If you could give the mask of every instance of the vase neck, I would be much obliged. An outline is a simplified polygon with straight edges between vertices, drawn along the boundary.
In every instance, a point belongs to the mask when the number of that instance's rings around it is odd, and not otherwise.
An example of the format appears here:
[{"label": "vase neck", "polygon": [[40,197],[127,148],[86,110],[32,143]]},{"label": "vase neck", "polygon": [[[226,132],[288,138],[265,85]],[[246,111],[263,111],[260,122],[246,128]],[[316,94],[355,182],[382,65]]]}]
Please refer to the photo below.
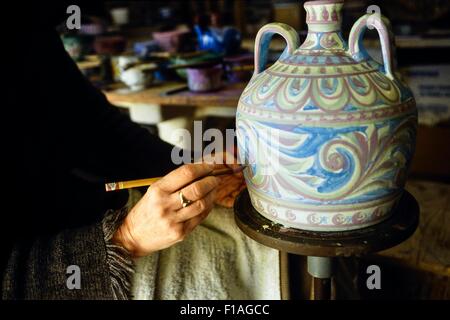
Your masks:
[{"label": "vase neck", "polygon": [[[311,43],[312,38],[318,39],[323,37],[327,39],[334,39],[335,41],[332,49],[344,49],[345,43],[343,39],[341,31],[342,17],[342,9],[344,2],[343,0],[326,0],[322,1],[311,1],[305,2],[304,6],[307,14],[306,17],[306,22],[308,26],[308,34],[307,38],[302,46],[305,49],[309,47],[308,43]],[[323,43],[323,41],[315,41],[314,49],[330,49],[329,43]]]},{"label": "vase neck", "polygon": [[306,20],[308,27],[308,31],[319,32],[341,32],[342,14],[343,0],[327,0],[325,1],[309,1],[304,4],[305,9],[307,13]]}]

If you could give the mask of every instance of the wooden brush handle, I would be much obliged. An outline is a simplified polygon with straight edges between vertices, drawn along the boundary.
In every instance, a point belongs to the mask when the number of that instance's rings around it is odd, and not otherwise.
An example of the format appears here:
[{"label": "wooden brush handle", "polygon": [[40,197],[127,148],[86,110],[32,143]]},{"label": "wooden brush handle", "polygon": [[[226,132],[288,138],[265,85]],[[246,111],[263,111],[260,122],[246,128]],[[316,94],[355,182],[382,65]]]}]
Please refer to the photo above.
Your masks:
[{"label": "wooden brush handle", "polygon": [[[161,179],[163,177],[156,177],[144,179],[134,180],[119,182],[105,183],[105,189],[107,192],[120,190],[140,187],[149,186],[154,183]],[[227,168],[214,170],[206,176],[217,176],[221,175],[232,174],[240,172],[246,167],[244,166],[236,169]],[[198,179],[204,178],[203,176]]]},{"label": "wooden brush handle", "polygon": [[125,189],[135,188],[140,187],[149,186],[162,178],[163,177],[154,177],[156,178],[151,178],[135,180],[119,182],[114,182],[105,184],[105,187],[106,191],[113,191]]}]

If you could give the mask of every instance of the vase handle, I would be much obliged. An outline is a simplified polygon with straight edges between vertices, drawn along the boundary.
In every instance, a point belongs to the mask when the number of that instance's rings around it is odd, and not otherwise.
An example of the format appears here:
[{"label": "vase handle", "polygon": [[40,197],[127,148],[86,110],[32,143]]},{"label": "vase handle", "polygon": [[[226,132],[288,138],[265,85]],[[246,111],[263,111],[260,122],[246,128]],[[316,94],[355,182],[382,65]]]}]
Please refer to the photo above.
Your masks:
[{"label": "vase handle", "polygon": [[274,34],[278,34],[282,36],[285,40],[287,42],[287,46],[280,57],[281,58],[285,56],[293,54],[294,50],[298,48],[300,42],[298,34],[295,29],[286,24],[282,23],[269,23],[264,26],[258,31],[255,42],[255,75],[256,75],[263,71],[265,67],[267,60],[267,56],[271,38]]},{"label": "vase handle", "polygon": [[349,46],[348,53],[357,61],[361,61],[368,57],[368,55],[363,45],[362,40],[365,31],[368,27],[375,28],[379,35],[381,44],[384,68],[384,72],[389,79],[394,80],[393,59],[393,36],[388,19],[378,13],[373,13],[371,14],[367,14],[358,19],[353,26],[350,32],[349,39]]}]

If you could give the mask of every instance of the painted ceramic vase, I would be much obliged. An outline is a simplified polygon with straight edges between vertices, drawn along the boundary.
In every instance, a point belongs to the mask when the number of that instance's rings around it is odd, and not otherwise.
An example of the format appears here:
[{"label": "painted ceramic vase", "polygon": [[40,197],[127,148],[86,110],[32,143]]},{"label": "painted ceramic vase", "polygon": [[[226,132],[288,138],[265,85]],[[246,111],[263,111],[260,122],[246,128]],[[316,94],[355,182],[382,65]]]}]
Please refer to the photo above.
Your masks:
[{"label": "painted ceramic vase", "polygon": [[[272,23],[265,26],[257,34],[255,46],[255,73],[240,98],[236,122],[240,161],[249,165],[244,173],[253,206],[263,216],[277,223],[294,228],[318,231],[339,231],[363,228],[380,222],[388,217],[401,196],[410,162],[414,151],[417,122],[415,102],[411,92],[395,72],[392,38],[389,22],[378,14],[365,14],[353,25],[347,44],[340,31],[343,1],[311,1],[304,4],[307,14],[308,32],[306,40],[300,46],[298,35],[293,28],[281,23]],[[379,64],[368,55],[361,39],[367,27],[378,30],[383,56],[383,64]],[[275,34],[279,34],[287,41],[287,47],[276,63],[264,70],[270,39]]]}]

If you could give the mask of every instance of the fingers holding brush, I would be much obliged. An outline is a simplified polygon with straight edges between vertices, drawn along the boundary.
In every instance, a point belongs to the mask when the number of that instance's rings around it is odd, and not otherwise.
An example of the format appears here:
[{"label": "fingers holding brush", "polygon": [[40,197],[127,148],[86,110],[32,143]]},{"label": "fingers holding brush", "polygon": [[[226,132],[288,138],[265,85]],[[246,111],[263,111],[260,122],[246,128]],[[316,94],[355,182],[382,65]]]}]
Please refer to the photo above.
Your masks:
[{"label": "fingers holding brush", "polygon": [[184,165],[173,171],[168,174],[158,181],[159,187],[168,192],[173,193],[181,189],[196,180],[211,174],[214,169],[214,165],[203,163],[198,164],[190,164]]},{"label": "fingers holding brush", "polygon": [[113,237],[113,241],[126,249],[135,257],[145,256],[153,252],[167,248],[183,240],[208,214],[212,209],[216,195],[215,190],[219,184],[219,179],[210,175],[213,169],[210,165],[185,165],[173,171],[150,186],[145,194],[141,199],[131,210]]},{"label": "fingers holding brush", "polygon": [[[210,193],[218,187],[220,182],[219,178],[212,176],[208,176],[192,183],[182,189],[178,192],[175,192],[172,196],[178,197],[180,191],[184,197],[190,202],[195,202],[204,198]],[[181,208],[179,205],[177,209]]]},{"label": "fingers holding brush", "polygon": [[217,204],[229,208],[231,208],[234,204],[235,199],[240,192],[246,187],[245,182],[243,176],[238,176],[234,175],[230,175],[222,177],[220,186],[217,189],[217,196],[215,202]]}]

